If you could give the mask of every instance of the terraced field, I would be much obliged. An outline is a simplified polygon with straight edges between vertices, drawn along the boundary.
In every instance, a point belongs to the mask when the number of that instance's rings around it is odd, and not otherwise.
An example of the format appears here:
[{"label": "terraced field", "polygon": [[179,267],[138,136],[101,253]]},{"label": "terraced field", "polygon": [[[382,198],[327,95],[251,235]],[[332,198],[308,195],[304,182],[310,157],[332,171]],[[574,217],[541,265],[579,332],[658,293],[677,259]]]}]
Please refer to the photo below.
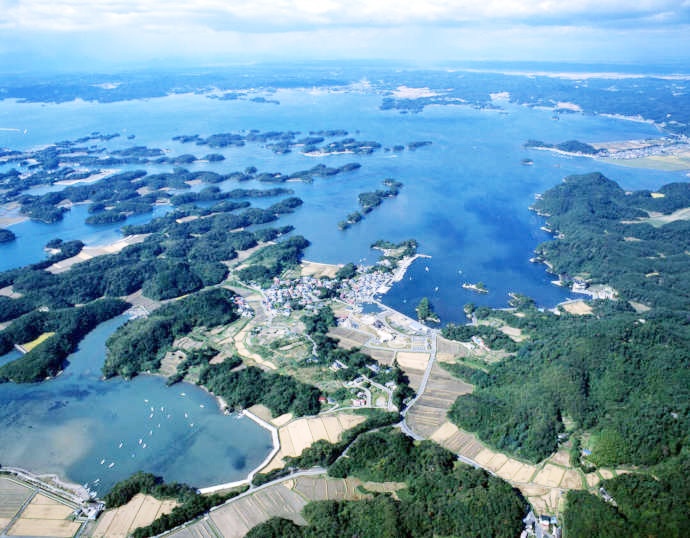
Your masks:
[{"label": "terraced field", "polygon": [[[596,476],[585,476],[581,470],[572,468],[569,463],[569,453],[565,448],[537,465],[521,461],[489,448],[479,441],[475,435],[460,429],[445,418],[448,410],[459,395],[471,392],[472,386],[452,376],[435,361],[424,393],[414,404],[407,414],[407,423],[411,430],[419,435],[433,440],[442,446],[478,465],[512,484],[520,490],[538,513],[556,514],[562,507],[563,491],[570,489],[595,488],[600,478]],[[601,477],[605,477],[606,470],[602,470]]]},{"label": "terraced field", "polygon": [[108,510],[99,517],[97,525],[91,534],[91,538],[124,538],[136,528],[149,525],[153,521],[164,514],[170,513],[178,503],[173,500],[159,500],[149,495],[140,494],[135,495],[127,504],[120,507]]},{"label": "terraced field", "polygon": [[175,538],[218,538],[218,532],[210,521],[208,517],[207,517],[181,530],[174,533]]},{"label": "terraced field", "polygon": [[431,374],[425,391],[412,407],[407,415],[407,423],[412,430],[424,437],[431,438],[438,429],[442,427],[447,420],[446,416],[448,410],[458,396],[472,392],[472,386],[453,376],[435,362],[431,370]]},{"label": "terraced field", "polygon": [[275,516],[291,519],[295,523],[303,525],[307,523],[301,515],[302,508],[310,501],[331,499],[335,500],[360,499],[365,496],[356,490],[361,482],[355,479],[336,479],[320,476],[304,476],[294,479],[288,479],[231,501],[213,511],[207,517],[169,536],[176,538],[208,538],[220,536],[227,538],[241,538],[253,527]]}]

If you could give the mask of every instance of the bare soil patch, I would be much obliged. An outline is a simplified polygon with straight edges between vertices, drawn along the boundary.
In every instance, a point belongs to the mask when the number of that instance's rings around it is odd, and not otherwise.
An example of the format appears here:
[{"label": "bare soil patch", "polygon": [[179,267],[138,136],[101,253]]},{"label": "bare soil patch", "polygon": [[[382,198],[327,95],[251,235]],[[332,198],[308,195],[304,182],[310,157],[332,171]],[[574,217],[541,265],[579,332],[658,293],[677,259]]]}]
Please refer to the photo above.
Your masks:
[{"label": "bare soil patch", "polygon": [[315,278],[321,278],[326,277],[332,279],[340,268],[341,266],[337,265],[320,263],[308,261],[302,261],[301,268],[301,272],[302,276],[312,276]]},{"label": "bare soil patch", "polygon": [[582,300],[577,300],[564,303],[563,302],[560,306],[569,313],[576,315],[588,315],[592,314],[593,310],[589,304]]}]

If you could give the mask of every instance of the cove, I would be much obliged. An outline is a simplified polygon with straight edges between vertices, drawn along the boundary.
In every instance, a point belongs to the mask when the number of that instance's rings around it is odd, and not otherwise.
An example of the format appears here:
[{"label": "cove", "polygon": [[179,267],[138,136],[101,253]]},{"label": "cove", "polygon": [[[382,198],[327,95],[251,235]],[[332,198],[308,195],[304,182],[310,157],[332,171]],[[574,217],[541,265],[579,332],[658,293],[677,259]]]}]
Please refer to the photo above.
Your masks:
[{"label": "cove", "polygon": [[86,336],[75,353],[69,356],[69,364],[60,376],[38,384],[28,385],[0,384],[0,426],[3,432],[3,441],[0,445],[0,461],[3,465],[23,467],[37,473],[55,473],[73,482],[86,484],[102,496],[116,482],[140,470],[163,476],[168,481],[177,481],[200,487],[244,479],[273,448],[270,434],[251,420],[221,413],[214,398],[199,387],[184,382],[167,388],[163,378],[156,376],[140,376],[128,381],[118,378],[101,381],[100,369],[105,355],[105,341],[127,318],[121,316],[102,324]]}]

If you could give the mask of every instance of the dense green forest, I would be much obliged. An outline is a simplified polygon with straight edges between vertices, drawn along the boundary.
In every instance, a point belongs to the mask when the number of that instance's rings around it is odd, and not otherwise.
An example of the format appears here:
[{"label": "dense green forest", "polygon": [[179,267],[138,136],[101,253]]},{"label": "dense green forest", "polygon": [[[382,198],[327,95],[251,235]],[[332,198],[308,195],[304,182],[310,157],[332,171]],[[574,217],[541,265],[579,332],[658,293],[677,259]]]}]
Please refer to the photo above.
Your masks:
[{"label": "dense green forest", "polygon": [[238,318],[234,303],[235,294],[224,288],[213,288],[167,304],[156,310],[147,317],[131,320],[117,330],[106,342],[107,354],[102,370],[105,377],[120,375],[128,379],[141,372],[157,370],[164,355],[171,347],[176,338],[187,334],[195,327],[212,327],[230,323]]},{"label": "dense green forest", "polygon": [[118,299],[101,299],[77,308],[73,307],[48,311],[34,311],[20,317],[0,333],[0,355],[9,352],[16,343],[23,344],[33,340],[45,333],[55,333],[21,357],[0,367],[0,382],[12,381],[17,383],[36,382],[57,374],[64,367],[67,356],[76,350],[79,341],[99,324],[120,314],[131,305]]},{"label": "dense green forest", "polygon": [[[564,236],[539,247],[557,272],[572,275],[589,274],[592,279],[613,283],[622,298],[641,299],[641,291],[630,282],[645,277],[646,269],[638,266],[650,262],[641,252],[668,253],[656,266],[665,276],[646,287],[645,299],[656,308],[639,314],[623,300],[595,303],[595,316],[545,316],[534,308],[522,318],[503,313],[509,324],[522,328],[532,337],[518,348],[516,356],[490,368],[489,375],[472,378],[479,390],[460,398],[449,414],[453,420],[495,446],[536,462],[557,449],[557,436],[564,428],[563,417],[574,421],[578,430],[593,431],[590,463],[601,466],[628,463],[651,465],[680,452],[686,442],[690,424],[690,326],[687,315],[690,292],[685,276],[690,269],[686,254],[675,263],[667,261],[677,252],[687,250],[690,234],[681,234],[675,222],[656,228],[646,224],[621,224],[621,220],[647,216],[640,207],[657,208],[663,203],[671,210],[679,205],[640,193],[626,194],[613,182],[598,174],[566,178],[563,184],[545,193],[534,208],[548,215],[548,223]],[[459,328],[445,328],[446,336],[453,337],[458,332],[465,339],[476,327]],[[643,241],[626,241],[623,236],[634,235]]]},{"label": "dense green forest", "polygon": [[354,476],[363,480],[404,482],[405,487],[397,491],[395,497],[389,494],[373,494],[371,498],[359,501],[326,501],[310,502],[302,512],[309,525],[299,528],[286,520],[273,519],[254,528],[248,535],[256,538],[278,536],[313,537],[350,537],[355,536],[398,537],[425,537],[442,536],[473,537],[479,536],[514,537],[520,532],[526,504],[520,494],[506,483],[482,471],[457,463],[455,455],[430,441],[415,442],[403,434],[390,428],[363,434],[349,447],[348,453],[329,467],[329,474],[337,477]]},{"label": "dense green forest", "polygon": [[269,245],[253,254],[246,262],[247,266],[238,271],[237,276],[246,283],[256,283],[264,287],[270,286],[273,278],[279,276],[284,270],[295,267],[300,263],[304,251],[309,245],[309,241],[301,236],[295,236],[286,239],[277,244]]},{"label": "dense green forest", "polygon": [[[143,243],[132,244],[116,254],[99,256],[74,265],[70,270],[57,274],[46,271],[48,266],[67,257],[76,255],[83,246],[81,242],[64,242],[59,245],[60,252],[44,262],[19,269],[13,269],[0,273],[0,286],[12,285],[13,289],[24,296],[20,299],[1,298],[6,307],[0,315],[3,321],[39,306],[58,308],[86,302],[105,296],[126,296],[142,288],[145,296],[158,300],[174,298],[220,282],[227,276],[227,267],[220,262],[231,260],[237,256],[237,252],[254,247],[261,241],[273,240],[290,231],[290,227],[252,232],[235,230],[255,224],[262,224],[275,221],[279,212],[288,212],[302,201],[288,199],[268,209],[249,208],[238,214],[224,210],[201,216],[196,210],[174,212],[143,225],[126,227],[125,234],[150,234]],[[284,242],[270,247],[285,254],[277,260],[285,266],[299,258],[300,249],[306,247],[305,239],[291,238]],[[181,216],[193,219],[180,222]]]},{"label": "dense green forest", "polygon": [[[687,510],[690,496],[683,478],[687,473],[690,424],[690,263],[690,230],[688,221],[674,221],[664,224],[647,222],[648,210],[667,214],[690,205],[690,185],[674,184],[661,187],[655,197],[648,191],[625,193],[618,185],[600,174],[567,177],[562,184],[544,193],[534,206],[559,238],[539,246],[538,253],[566,283],[575,278],[612,285],[618,291],[618,299],[593,301],[593,316],[573,316],[562,311],[560,316],[537,310],[530,302],[523,302],[519,312],[496,311],[490,314],[520,329],[530,337],[517,347],[516,355],[489,367],[487,373],[457,364],[448,369],[475,384],[475,392],[458,398],[449,413],[451,420],[496,447],[531,461],[540,461],[557,449],[561,432],[573,439],[573,462],[588,471],[599,466],[634,464],[643,474],[624,475],[604,482],[605,489],[615,500],[617,507],[585,492],[570,492],[565,524],[569,536],[687,536]],[[466,338],[476,327],[458,328],[446,328],[447,336]]]},{"label": "dense green forest", "polygon": [[[46,332],[57,333],[26,355],[0,369],[0,379],[21,382],[38,381],[60,370],[67,355],[74,350],[78,342],[94,325],[89,322],[92,312],[104,308],[96,305],[119,305],[106,313],[94,316],[96,324],[125,310],[123,302],[92,303],[103,298],[125,297],[141,289],[144,295],[156,300],[175,298],[223,282],[229,269],[221,262],[234,259],[238,252],[268,241],[279,241],[262,254],[257,263],[271,263],[271,275],[297,263],[308,242],[299,236],[282,240],[283,235],[292,231],[292,227],[262,228],[252,232],[236,229],[275,221],[279,214],[292,211],[302,203],[298,198],[288,198],[265,209],[246,208],[245,204],[223,202],[212,210],[195,207],[177,210],[143,225],[126,227],[126,234],[149,234],[143,242],[132,244],[115,254],[103,255],[75,264],[67,271],[55,273],[47,270],[50,265],[78,254],[84,245],[81,241],[51,240],[46,246],[55,252],[46,260],[21,268],[0,272],[0,287],[10,286],[22,296],[16,298],[0,297],[0,322],[12,321],[8,328],[0,333],[0,348],[9,351],[13,345],[26,343]],[[105,367],[106,376],[118,373],[127,377],[155,367],[177,332],[170,329],[177,324],[159,321],[149,321],[154,338],[141,342],[144,352],[138,356],[124,348]],[[65,321],[81,317],[84,321]],[[137,335],[129,334],[132,343]],[[177,307],[171,306],[163,312]]]},{"label": "dense green forest", "polygon": [[235,370],[236,365],[224,363],[209,365],[200,374],[199,383],[215,394],[222,397],[230,407],[243,409],[259,403],[264,405],[270,409],[273,416],[278,416],[291,411],[295,416],[314,415],[318,413],[320,409],[319,397],[321,392],[315,387],[301,382],[289,376],[265,372],[258,368],[251,366],[243,369]]},{"label": "dense green forest", "polygon": [[672,184],[661,187],[657,192],[664,197],[653,197],[651,191],[640,191],[628,194],[614,182],[599,173],[568,177],[559,185],[548,191],[534,203],[534,209],[547,217],[547,225],[556,233],[563,234],[559,240],[546,242],[538,247],[537,253],[551,264],[554,273],[562,275],[565,280],[578,276],[589,277],[593,283],[605,283],[612,286],[626,299],[631,299],[651,306],[675,310],[687,310],[690,303],[690,265],[687,254],[690,249],[690,220],[676,220],[660,226],[646,220],[648,210],[667,214],[681,208],[690,207],[690,184]]},{"label": "dense green forest", "polygon": [[565,514],[564,524],[568,538],[588,538],[593,536],[616,538],[644,538],[652,536],[675,538],[690,536],[690,521],[689,515],[690,492],[687,477],[690,472],[690,455],[686,454],[680,458],[675,458],[666,464],[655,467],[649,475],[634,473],[603,481],[604,492],[611,498],[607,501],[582,491],[569,491],[567,498],[568,509]]}]

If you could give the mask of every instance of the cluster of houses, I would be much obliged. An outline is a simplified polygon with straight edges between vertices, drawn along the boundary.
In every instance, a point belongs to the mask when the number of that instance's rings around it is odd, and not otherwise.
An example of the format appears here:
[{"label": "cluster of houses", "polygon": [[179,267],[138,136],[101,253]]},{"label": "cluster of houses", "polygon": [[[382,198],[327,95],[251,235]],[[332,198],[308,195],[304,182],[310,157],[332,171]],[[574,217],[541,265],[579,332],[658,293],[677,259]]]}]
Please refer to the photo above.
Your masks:
[{"label": "cluster of houses", "polygon": [[490,348],[486,344],[482,337],[474,335],[469,342],[460,342],[458,343],[471,351],[477,350],[478,349],[484,351],[490,351]]},{"label": "cluster of houses", "polygon": [[606,299],[611,300],[616,299],[617,294],[615,290],[609,286],[602,285],[592,286],[585,280],[578,278],[574,278],[571,289],[572,292],[589,295],[595,299]]},{"label": "cluster of houses", "polygon": [[561,538],[562,534],[562,529],[559,525],[557,517],[543,514],[537,517],[531,509],[528,514],[523,520],[525,527],[521,534],[521,538],[527,538],[535,536],[538,538]]},{"label": "cluster of houses", "polygon": [[383,293],[387,290],[391,280],[391,274],[380,271],[374,271],[370,272],[361,268],[354,279],[344,282],[341,288],[341,293],[340,298],[345,302],[352,305],[363,302],[371,302],[375,295]]},{"label": "cluster of houses", "polygon": [[234,303],[237,310],[241,317],[251,317],[255,314],[244,297],[237,295],[234,298]]},{"label": "cluster of houses", "polygon": [[330,290],[337,286],[336,282],[330,279],[322,279],[309,276],[304,276],[296,279],[288,280],[274,279],[273,285],[264,291],[264,305],[267,309],[279,312],[287,316],[291,313],[294,304],[298,304],[302,307],[307,308],[315,306],[321,302],[320,295],[320,289],[324,289]]},{"label": "cluster of houses", "polygon": [[327,278],[317,278],[310,276],[303,276],[297,279],[285,280],[275,278],[270,288],[264,290],[264,306],[268,309],[288,316],[296,305],[308,309],[316,307],[322,300],[321,294],[323,289],[332,290],[340,286],[337,297],[346,303],[353,305],[363,302],[370,302],[377,294],[385,292],[390,284],[391,275],[380,271],[369,272],[367,268],[360,267],[355,278],[340,282]]},{"label": "cluster of houses", "polygon": [[603,156],[614,159],[635,159],[654,156],[675,155],[679,152],[690,150],[690,144],[688,144],[688,138],[684,136],[678,137],[667,137],[659,139],[646,141],[646,143],[642,143],[637,147],[630,148],[613,151],[607,151]]}]

